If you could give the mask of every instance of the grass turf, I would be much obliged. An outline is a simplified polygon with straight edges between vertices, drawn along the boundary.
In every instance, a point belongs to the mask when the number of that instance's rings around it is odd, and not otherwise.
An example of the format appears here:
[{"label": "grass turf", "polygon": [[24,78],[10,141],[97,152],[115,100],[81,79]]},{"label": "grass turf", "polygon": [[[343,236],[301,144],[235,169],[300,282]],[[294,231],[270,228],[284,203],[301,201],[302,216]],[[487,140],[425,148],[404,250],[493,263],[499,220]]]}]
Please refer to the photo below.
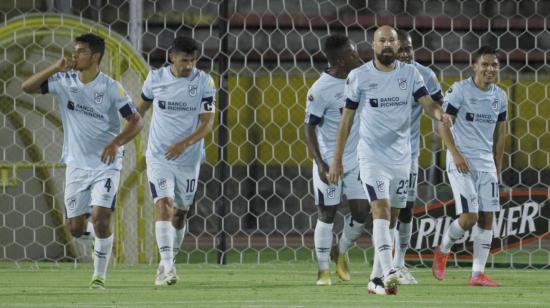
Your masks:
[{"label": "grass turf", "polygon": [[440,283],[432,277],[430,268],[412,269],[420,284],[415,286],[401,286],[397,296],[385,296],[368,295],[366,287],[371,266],[353,261],[351,265],[352,281],[342,284],[333,273],[333,287],[315,287],[316,264],[311,262],[273,262],[265,264],[240,264],[221,266],[209,264],[178,264],[177,269],[181,279],[175,286],[157,287],[153,285],[156,265],[111,266],[107,281],[108,290],[89,290],[88,285],[91,278],[92,265],[88,263],[75,264],[69,263],[25,263],[3,262],[0,266],[0,307],[7,307],[289,307],[317,307],[321,306],[348,307],[384,306],[397,307],[431,307],[435,306],[458,307],[489,307],[548,306],[550,299],[548,271],[540,270],[489,269],[488,274],[504,286],[500,288],[470,287],[466,285],[469,273],[467,269],[449,268],[446,280]]}]

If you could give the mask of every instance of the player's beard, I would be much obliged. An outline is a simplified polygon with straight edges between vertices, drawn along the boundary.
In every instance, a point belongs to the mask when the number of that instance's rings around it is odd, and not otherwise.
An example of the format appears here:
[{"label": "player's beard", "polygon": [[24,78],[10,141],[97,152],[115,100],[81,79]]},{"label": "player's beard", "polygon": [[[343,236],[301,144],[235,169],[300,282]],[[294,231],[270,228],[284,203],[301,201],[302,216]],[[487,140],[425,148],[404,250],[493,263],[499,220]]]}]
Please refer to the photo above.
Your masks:
[{"label": "player's beard", "polygon": [[386,66],[391,65],[396,59],[396,53],[391,49],[390,48],[386,48],[379,54],[374,53],[378,61],[382,64]]}]

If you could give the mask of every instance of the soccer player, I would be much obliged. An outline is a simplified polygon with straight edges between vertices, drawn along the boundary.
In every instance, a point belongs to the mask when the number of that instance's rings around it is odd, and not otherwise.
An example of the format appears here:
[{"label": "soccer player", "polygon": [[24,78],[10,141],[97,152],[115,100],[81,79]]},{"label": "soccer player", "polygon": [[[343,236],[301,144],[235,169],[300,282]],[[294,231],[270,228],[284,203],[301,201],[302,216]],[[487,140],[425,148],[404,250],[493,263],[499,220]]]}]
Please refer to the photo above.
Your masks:
[{"label": "soccer player", "polygon": [[400,208],[404,208],[406,204],[411,155],[410,132],[410,120],[413,105],[419,103],[430,117],[447,125],[451,124],[450,117],[443,112],[440,106],[433,102],[426,89],[421,75],[414,66],[395,60],[399,45],[396,31],[392,27],[382,26],[375,31],[373,42],[374,59],[350,72],[345,87],[346,103],[338,131],[334,156],[330,169],[328,179],[330,183],[337,183],[343,172],[343,159],[344,147],[357,110],[360,127],[358,149],[361,181],[366,194],[370,201],[373,218],[373,242],[375,250],[374,266],[368,286],[369,293],[384,295],[397,293],[398,278],[392,262],[392,237],[390,233],[390,217],[396,218]]},{"label": "soccer player", "polygon": [[[123,146],[137,135],[143,126],[142,118],[137,111],[131,98],[119,83],[100,71],[99,66],[105,50],[104,39],[94,34],[85,34],[76,38],[72,58],[63,57],[54,64],[28,78],[21,86],[26,93],[51,93],[56,95],[64,130],[64,143],[61,161],[67,164],[65,191],[65,216],[71,233],[76,239],[87,233],[95,233],[94,252],[94,272],[90,287],[104,289],[107,269],[113,245],[113,235],[111,229],[111,214],[114,209],[123,157]],[[122,132],[119,114],[127,120]],[[91,214],[93,228],[88,228],[88,220]]]},{"label": "soccer player", "polygon": [[[345,159],[343,179],[334,185],[328,184],[327,175],[329,168],[327,163],[332,160],[338,126],[341,119],[341,111],[345,104],[344,89],[346,77],[351,70],[361,65],[361,61],[354,47],[347,36],[339,35],[332,35],[325,41],[324,52],[330,65],[320,77],[312,86],[308,93],[305,122],[305,134],[307,146],[314,160],[313,167],[313,179],[315,202],[318,209],[318,219],[316,224],[314,237],[316,253],[319,267],[317,285],[331,285],[329,266],[330,256],[336,263],[336,272],[339,278],[344,281],[350,281],[350,275],[345,254],[347,250],[362,233],[368,212],[368,204],[359,177],[357,154],[358,127],[354,126],[351,136],[345,146],[344,155]],[[343,232],[338,246],[331,249],[333,234],[333,224],[337,207],[341,202],[341,198],[344,193],[347,197],[351,213],[345,220]]]},{"label": "soccer player", "polygon": [[151,193],[155,206],[156,219],[155,232],[161,258],[156,275],[155,285],[171,285],[176,283],[178,279],[174,262],[175,257],[179,251],[186,231],[186,214],[194,202],[201,162],[204,158],[204,137],[213,130],[215,111],[215,85],[211,76],[196,68],[198,45],[191,37],[176,37],[169,52],[170,65],[149,72],[142,89],[141,99],[138,104],[138,110],[143,115],[153,105],[153,112],[146,155],[147,171]]},{"label": "soccer player", "polygon": [[[413,276],[405,265],[405,256],[411,238],[412,228],[413,207],[417,196],[417,185],[418,165],[420,138],[420,119],[422,112],[421,105],[413,104],[412,108],[411,123],[411,163],[408,186],[406,207],[400,210],[398,218],[397,232],[394,232],[395,236],[395,253],[393,261],[399,277],[402,284],[417,284],[417,280]],[[414,52],[412,46],[412,40],[410,34],[402,30],[397,30],[399,43],[399,47],[397,55],[398,60],[414,65],[420,73],[424,80],[426,88],[433,101],[442,106],[442,94],[440,85],[434,72],[427,67],[420,64],[414,60]]]},{"label": "soccer player", "polygon": [[440,134],[447,148],[447,173],[453,192],[458,219],[453,221],[443,236],[441,245],[436,249],[432,270],[436,279],[443,280],[445,276],[446,264],[452,245],[464,236],[466,231],[471,230],[474,234],[474,240],[472,273],[467,284],[474,286],[500,286],[484,273],[493,235],[492,229],[494,212],[500,211],[499,196],[499,184],[498,175],[500,174],[505,143],[507,111],[507,96],[504,90],[494,84],[500,68],[496,50],[489,46],[483,46],[472,56],[473,77],[453,84],[446,93],[444,103],[445,112],[452,116],[455,122],[452,128],[439,127]]}]

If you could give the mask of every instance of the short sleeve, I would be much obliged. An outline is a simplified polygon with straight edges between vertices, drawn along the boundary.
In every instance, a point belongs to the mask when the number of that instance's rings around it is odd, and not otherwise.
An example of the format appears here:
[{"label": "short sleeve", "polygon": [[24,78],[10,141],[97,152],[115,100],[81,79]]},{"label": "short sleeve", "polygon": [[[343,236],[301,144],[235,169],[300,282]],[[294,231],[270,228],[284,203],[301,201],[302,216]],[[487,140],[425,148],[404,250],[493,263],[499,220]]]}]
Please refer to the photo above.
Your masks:
[{"label": "short sleeve", "polygon": [[442,90],[439,82],[435,74],[431,69],[430,71],[429,78],[425,79],[425,84],[428,91],[433,100],[436,101],[440,100],[443,98],[442,94]]},{"label": "short sleeve", "polygon": [[448,89],[444,97],[444,99],[443,110],[447,113],[451,115],[456,116],[461,106],[463,101],[463,97],[460,90],[459,89],[459,85],[455,83]]},{"label": "short sleeve", "polygon": [[500,102],[500,106],[498,118],[498,121],[506,121],[507,119],[508,100],[507,95],[504,91],[500,91],[501,93]]},{"label": "short sleeve", "polygon": [[131,98],[121,84],[116,81],[110,88],[109,94],[111,102],[115,104],[120,114],[125,118],[132,114],[138,112]]},{"label": "short sleeve", "polygon": [[60,85],[59,84],[61,80],[62,76],[61,73],[56,73],[51,76],[45,81],[41,84],[40,89],[41,87],[41,93],[44,94],[50,93],[54,94],[58,94],[59,92],[58,90]]},{"label": "short sleeve", "polygon": [[215,83],[213,79],[210,75],[206,75],[205,82],[202,83],[202,93],[201,108],[200,113],[214,113],[216,109],[216,90]]},{"label": "short sleeve", "polygon": [[359,88],[358,74],[356,70],[352,70],[349,74],[345,86],[344,94],[346,98],[346,108],[351,109],[357,109],[361,98],[361,92]]},{"label": "short sleeve", "polygon": [[152,89],[152,72],[149,72],[147,77],[143,85],[141,95],[142,99],[147,102],[152,102],[154,99],[154,97]]},{"label": "short sleeve", "polygon": [[311,88],[308,92],[306,102],[306,110],[305,123],[308,124],[315,125],[320,123],[325,113],[326,107],[326,103],[315,89]]},{"label": "short sleeve", "polygon": [[[414,68],[415,69],[413,83],[413,95],[416,101],[420,98],[424,96],[429,95],[429,93],[427,89],[423,78],[418,69]],[[398,82],[402,82],[400,81],[398,80]]]}]

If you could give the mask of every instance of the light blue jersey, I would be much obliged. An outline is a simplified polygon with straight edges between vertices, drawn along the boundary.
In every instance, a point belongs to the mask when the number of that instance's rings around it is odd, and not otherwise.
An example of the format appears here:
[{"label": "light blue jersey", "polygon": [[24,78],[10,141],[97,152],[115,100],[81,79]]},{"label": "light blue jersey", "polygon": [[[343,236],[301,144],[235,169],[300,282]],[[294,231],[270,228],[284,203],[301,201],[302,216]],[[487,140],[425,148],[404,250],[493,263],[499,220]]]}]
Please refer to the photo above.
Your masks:
[{"label": "light blue jersey", "polygon": [[[424,80],[426,88],[428,92],[434,101],[440,100],[442,97],[442,92],[441,87],[434,72],[429,68],[418,63],[413,61],[413,65],[418,69]],[[411,141],[412,159],[417,160],[419,155],[420,139],[420,120],[422,113],[423,109],[420,104],[413,104],[412,110],[411,123]]]},{"label": "light blue jersey", "polygon": [[[317,139],[322,158],[324,162],[330,165],[333,159],[336,142],[336,137],[338,129],[342,116],[342,110],[345,104],[344,88],[346,79],[336,78],[325,72],[320,77],[312,86],[308,92],[307,98],[305,123],[312,124],[317,124]],[[358,132],[359,128],[358,124],[354,123],[345,146],[343,159],[344,173],[357,168],[358,164],[357,151],[357,145],[359,136]]]},{"label": "light blue jersey", "polygon": [[80,71],[70,71],[55,74],[42,84],[42,93],[56,94],[64,129],[64,141],[61,161],[72,167],[90,170],[104,170],[113,169],[120,170],[122,167],[123,147],[120,147],[115,162],[108,166],[101,161],[101,155],[104,149],[121,131],[121,124],[119,114],[125,117],[137,112],[134,103],[119,82],[100,72],[94,80],[86,84],[82,83],[79,78]]},{"label": "light blue jersey", "polygon": [[[467,161],[471,170],[486,172],[496,172],[496,168],[493,153],[493,136],[497,122],[502,121],[506,121],[507,115],[507,96],[504,90],[494,84],[491,85],[489,91],[482,91],[475,84],[472,78],[453,83],[445,95],[443,107],[446,113],[450,114],[456,117],[454,125],[450,128],[457,148]],[[451,155],[447,152],[447,170],[457,170]]]},{"label": "light blue jersey", "polygon": [[358,151],[359,160],[364,160],[374,163],[397,165],[405,164],[410,165],[411,157],[411,120],[412,106],[417,104],[416,100],[428,94],[422,77],[415,66],[397,61],[395,69],[389,72],[379,71],[374,65],[373,60],[351,71],[346,82],[345,93],[347,98],[346,108],[357,108],[358,117],[356,118],[360,123]]},{"label": "light blue jersey", "polygon": [[142,98],[147,102],[153,102],[153,112],[146,155],[147,162],[158,162],[183,166],[193,166],[198,164],[204,159],[204,143],[203,139],[189,147],[184,153],[174,160],[170,161],[165,159],[165,154],[168,147],[183,140],[194,132],[200,124],[199,115],[203,113],[215,113],[215,85],[211,76],[202,71],[195,68],[189,77],[175,77],[170,70],[170,66],[150,71],[142,87]]}]

